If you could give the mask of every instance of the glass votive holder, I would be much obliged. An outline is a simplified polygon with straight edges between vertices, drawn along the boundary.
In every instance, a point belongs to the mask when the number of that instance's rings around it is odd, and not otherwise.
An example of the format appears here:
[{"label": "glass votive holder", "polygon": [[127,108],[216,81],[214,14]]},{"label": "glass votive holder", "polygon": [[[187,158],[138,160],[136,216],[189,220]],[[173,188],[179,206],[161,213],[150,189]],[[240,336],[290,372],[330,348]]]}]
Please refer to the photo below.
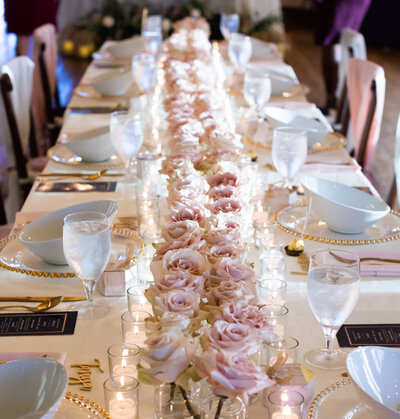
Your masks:
[{"label": "glass votive holder", "polygon": [[298,340],[290,336],[286,336],[283,340],[275,342],[266,343],[265,345],[267,365],[270,366],[274,365],[278,359],[282,360],[286,364],[292,363],[296,363],[298,358],[298,352],[299,344]]},{"label": "glass votive holder", "polygon": [[154,182],[159,176],[159,169],[161,169],[161,155],[157,155],[150,153],[145,153],[137,155],[137,171],[139,179],[146,179],[151,178]]},{"label": "glass votive holder", "polygon": [[261,304],[270,305],[284,305],[286,300],[287,283],[280,279],[268,279],[264,280],[262,279],[258,284],[258,291],[259,297]]},{"label": "glass votive holder", "polygon": [[256,224],[262,223],[262,221],[252,223],[255,225],[255,241],[256,247],[260,248],[267,248],[275,243],[276,237],[277,228],[273,223],[269,224],[267,223],[258,228]]},{"label": "glass votive holder", "polygon": [[278,250],[270,249],[268,253],[261,258],[261,281],[272,279],[276,279],[285,280],[286,262],[282,253]]},{"label": "glass votive holder", "polygon": [[144,294],[146,288],[145,288],[140,284],[129,287],[127,291],[128,309],[130,312],[139,311],[145,311],[150,309],[151,307],[150,303],[147,300]]},{"label": "glass votive holder", "polygon": [[123,313],[121,317],[122,331],[122,339],[125,346],[130,349],[143,344],[146,339],[146,319],[152,316],[151,314],[145,311],[135,310],[137,311],[130,311]]},{"label": "glass votive holder", "polygon": [[202,401],[201,419],[215,419],[217,411],[221,402],[223,403],[219,415],[219,419],[245,419],[247,416],[246,407],[240,399],[236,398],[229,398],[221,399],[219,396],[212,395],[206,399]]},{"label": "glass votive holder", "polygon": [[273,392],[269,394],[268,398],[269,410],[269,419],[302,419],[302,414],[304,399],[302,395],[296,391],[284,389],[280,389]]},{"label": "glass votive holder", "polygon": [[274,334],[276,335],[275,341],[280,341],[284,340],[286,333],[286,329],[288,313],[289,311],[287,307],[283,305],[269,304],[271,305],[266,305],[260,309],[267,318],[270,325],[272,326]]},{"label": "glass votive holder", "polygon": [[108,413],[111,418],[120,419],[137,419],[139,410],[139,382],[133,377],[127,376],[112,376],[103,383],[105,399],[105,406]]},{"label": "glass votive holder", "polygon": [[140,349],[137,345],[133,345],[129,348],[122,344],[116,344],[111,346],[107,350],[108,360],[110,377],[117,376],[128,376],[137,378],[137,364],[139,363],[140,353]]}]

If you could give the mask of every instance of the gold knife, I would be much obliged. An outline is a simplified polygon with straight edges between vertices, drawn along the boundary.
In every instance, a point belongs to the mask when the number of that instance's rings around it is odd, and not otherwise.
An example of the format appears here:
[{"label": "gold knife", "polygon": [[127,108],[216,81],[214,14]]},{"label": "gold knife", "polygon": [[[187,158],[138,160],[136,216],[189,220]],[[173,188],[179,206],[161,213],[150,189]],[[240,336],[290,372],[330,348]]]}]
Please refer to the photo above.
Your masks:
[{"label": "gold knife", "polygon": [[[48,297],[32,297],[29,296],[25,297],[0,297],[0,301],[8,301],[31,302],[40,302],[47,301],[52,298],[54,298],[50,296]],[[87,297],[63,297],[63,302],[74,301],[85,301]]]}]

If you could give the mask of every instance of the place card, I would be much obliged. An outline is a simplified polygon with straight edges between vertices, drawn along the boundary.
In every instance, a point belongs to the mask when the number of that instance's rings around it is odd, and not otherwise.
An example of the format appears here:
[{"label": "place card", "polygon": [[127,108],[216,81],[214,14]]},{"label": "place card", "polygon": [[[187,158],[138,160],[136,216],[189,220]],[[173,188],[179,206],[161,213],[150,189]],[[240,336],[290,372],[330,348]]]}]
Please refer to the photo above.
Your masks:
[{"label": "place card", "polygon": [[42,182],[37,186],[36,191],[41,192],[85,192],[83,193],[92,192],[115,192],[116,188],[117,182],[113,181],[114,182]]},{"label": "place card", "polygon": [[369,325],[357,324],[351,324],[347,325],[343,325],[339,330],[337,334],[337,339],[340,347],[376,346],[400,347],[400,324],[373,324]]},{"label": "place card", "polygon": [[68,312],[29,313],[0,314],[0,336],[23,336],[46,335],[70,335],[74,334],[78,311],[70,311]]}]

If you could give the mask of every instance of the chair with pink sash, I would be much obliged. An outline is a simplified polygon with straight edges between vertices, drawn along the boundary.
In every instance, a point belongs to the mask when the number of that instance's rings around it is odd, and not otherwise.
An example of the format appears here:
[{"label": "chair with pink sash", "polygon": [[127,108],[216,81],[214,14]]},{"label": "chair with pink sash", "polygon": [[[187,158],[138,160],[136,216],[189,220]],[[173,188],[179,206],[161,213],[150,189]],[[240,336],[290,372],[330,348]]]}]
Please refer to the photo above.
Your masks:
[{"label": "chair with pink sash", "polygon": [[395,144],[394,167],[394,176],[391,188],[390,189],[388,197],[386,201],[391,208],[400,209],[400,113],[397,120],[395,135]]}]

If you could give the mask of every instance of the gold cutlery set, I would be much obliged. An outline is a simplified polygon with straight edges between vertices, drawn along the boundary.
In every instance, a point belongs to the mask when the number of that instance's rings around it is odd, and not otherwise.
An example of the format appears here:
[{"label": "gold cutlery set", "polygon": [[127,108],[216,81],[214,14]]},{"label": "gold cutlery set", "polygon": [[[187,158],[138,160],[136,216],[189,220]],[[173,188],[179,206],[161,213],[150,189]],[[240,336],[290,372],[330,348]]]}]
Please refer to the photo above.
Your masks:
[{"label": "gold cutlery set", "polygon": [[91,172],[93,173],[85,172],[86,173],[80,172],[43,172],[38,176],[38,180],[41,181],[51,180],[53,178],[61,178],[78,177],[85,180],[95,180],[103,176],[114,177],[124,176],[120,173],[109,173],[107,169],[104,169],[97,172]]},{"label": "gold cutlery set", "polygon": [[86,297],[65,297],[61,296],[51,297],[0,297],[0,302],[39,302],[40,304],[33,306],[24,305],[20,304],[0,306],[0,310],[6,309],[19,308],[24,308],[32,312],[42,312],[53,308],[59,304],[63,302],[86,301]]}]

